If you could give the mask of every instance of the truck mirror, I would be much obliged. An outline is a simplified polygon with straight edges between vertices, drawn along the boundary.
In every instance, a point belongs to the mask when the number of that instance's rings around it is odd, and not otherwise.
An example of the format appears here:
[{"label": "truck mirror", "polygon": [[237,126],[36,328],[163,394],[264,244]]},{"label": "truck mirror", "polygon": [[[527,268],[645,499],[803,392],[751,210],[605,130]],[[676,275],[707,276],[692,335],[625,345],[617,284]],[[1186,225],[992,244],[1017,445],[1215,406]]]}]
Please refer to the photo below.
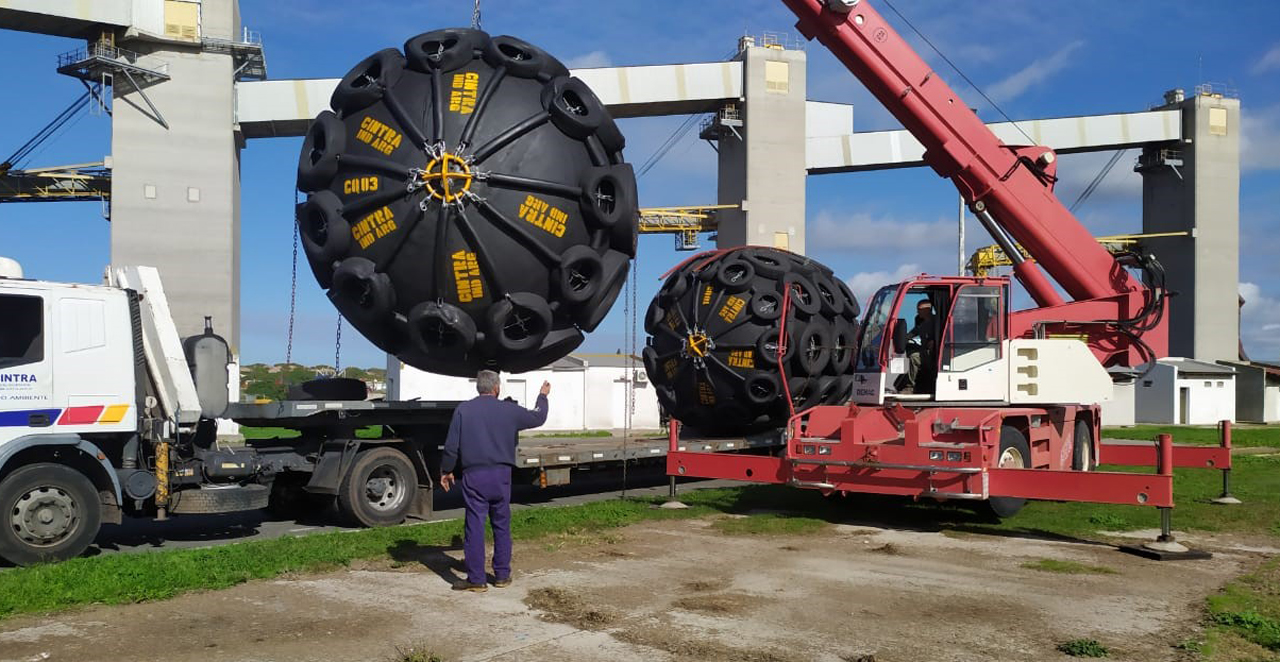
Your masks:
[{"label": "truck mirror", "polygon": [[905,353],[907,344],[907,335],[908,331],[905,319],[898,318],[893,320],[892,324],[891,335],[894,353],[899,354]]}]

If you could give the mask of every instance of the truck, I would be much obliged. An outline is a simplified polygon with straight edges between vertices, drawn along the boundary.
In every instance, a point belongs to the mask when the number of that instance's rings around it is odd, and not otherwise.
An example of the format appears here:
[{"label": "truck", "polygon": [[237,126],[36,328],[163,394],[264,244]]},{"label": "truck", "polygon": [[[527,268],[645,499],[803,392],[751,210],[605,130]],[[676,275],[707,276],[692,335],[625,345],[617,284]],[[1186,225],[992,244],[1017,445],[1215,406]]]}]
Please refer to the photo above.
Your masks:
[{"label": "truck", "polygon": [[[1110,366],[1145,366],[1168,353],[1167,292],[1160,263],[1149,253],[1113,256],[1096,242],[1055,195],[1056,155],[1047,145],[1005,145],[866,0],[782,0],[798,16],[798,31],[828,48],[925,147],[924,162],[956,186],[969,209],[1013,262],[1013,275],[1036,305],[1014,311],[1010,278],[921,276],[881,288],[867,305],[854,351],[854,389],[850,404],[793,412],[785,430],[783,451],[765,456],[707,454],[680,447],[674,423],[667,460],[669,475],[785,484],[830,493],[868,492],[924,499],[984,502],[996,516],[1011,517],[1030,499],[1132,504],[1159,507],[1167,538],[1173,466],[1231,468],[1227,448],[1182,448],[1163,440],[1160,446],[1130,447],[1101,443],[1101,403],[1111,398]],[[1097,472],[1100,461],[1156,467],[1156,473]],[[912,338],[934,339],[932,352],[908,346]],[[935,310],[912,326],[908,320],[918,307]]]},{"label": "truck", "polygon": [[[0,340],[0,505],[0,558],[19,565],[77,557],[93,542],[103,523],[120,523],[125,516],[164,517],[193,513],[226,513],[270,507],[279,511],[297,510],[316,498],[333,500],[342,516],[360,526],[383,526],[430,515],[439,448],[456,405],[455,401],[371,402],[342,382],[318,383],[300,399],[252,404],[230,403],[230,350],[207,319],[205,333],[181,339],[170,313],[159,273],[153,267],[109,267],[103,286],[26,280],[14,260],[0,263],[0,314],[7,322]],[[294,438],[252,439],[242,446],[218,440],[217,420],[292,430]],[[380,425],[379,438],[360,438],[356,431]]]}]

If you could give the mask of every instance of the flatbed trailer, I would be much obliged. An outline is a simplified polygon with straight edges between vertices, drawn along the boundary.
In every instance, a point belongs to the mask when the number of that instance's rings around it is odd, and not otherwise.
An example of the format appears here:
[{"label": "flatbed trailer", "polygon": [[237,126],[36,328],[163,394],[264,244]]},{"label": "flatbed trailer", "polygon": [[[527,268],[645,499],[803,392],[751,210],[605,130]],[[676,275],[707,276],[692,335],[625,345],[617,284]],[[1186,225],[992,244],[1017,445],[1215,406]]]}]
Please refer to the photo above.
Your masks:
[{"label": "flatbed trailer", "polygon": [[[308,495],[337,497],[341,512],[367,527],[394,523],[406,517],[425,519],[432,514],[434,486],[439,482],[440,458],[450,419],[458,401],[380,401],[306,400],[230,405],[226,416],[244,426],[283,428],[297,435],[246,440],[246,446],[254,452],[264,473],[274,475],[269,506],[285,514],[305,505]],[[600,471],[619,467],[625,462],[631,465],[664,465],[670,444],[664,435],[627,436],[542,437],[535,434],[520,438],[516,452],[517,480],[544,487],[569,485],[573,471]],[[688,437],[680,440],[679,449],[708,453],[780,451],[784,445],[781,430],[733,438]],[[358,437],[357,430],[381,425],[381,434],[375,438]],[[376,461],[360,461],[364,454],[376,455]]]}]

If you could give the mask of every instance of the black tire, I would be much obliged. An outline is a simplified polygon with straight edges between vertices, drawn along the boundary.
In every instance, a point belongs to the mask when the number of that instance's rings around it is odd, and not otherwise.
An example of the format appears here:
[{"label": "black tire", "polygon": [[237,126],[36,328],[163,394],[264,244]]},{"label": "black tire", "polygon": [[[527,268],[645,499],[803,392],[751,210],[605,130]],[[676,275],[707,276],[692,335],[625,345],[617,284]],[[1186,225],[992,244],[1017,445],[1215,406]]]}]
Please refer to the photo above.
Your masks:
[{"label": "black tire", "polygon": [[819,320],[813,320],[797,335],[795,356],[792,363],[795,367],[798,375],[817,376],[823,373],[831,358],[832,336],[831,330],[826,323]]},{"label": "black tire", "polygon": [[218,488],[195,488],[178,491],[171,495],[170,512],[174,514],[218,514],[256,510],[268,507],[270,500],[270,489],[267,485],[250,484],[241,486]]},{"label": "black tire", "polygon": [[1074,425],[1073,438],[1073,454],[1072,469],[1076,471],[1091,471],[1097,466],[1094,452],[1092,427],[1088,419],[1077,418]]},{"label": "black tire", "polygon": [[370,448],[359,452],[340,485],[337,500],[339,511],[352,523],[367,527],[391,526],[403,522],[415,500],[417,488],[417,475],[408,458],[398,449],[386,446]]},{"label": "black tire", "polygon": [[[18,468],[0,483],[0,515],[4,520],[0,530],[0,557],[17,565],[66,560],[81,555],[95,539],[101,524],[101,510],[97,491],[87,476],[67,466],[53,463],[39,463]],[[54,519],[47,524],[37,518],[46,513]]]},{"label": "black tire", "polygon": [[[1011,466],[1017,466],[1017,460],[1020,456],[1022,468],[1030,468],[1030,450],[1028,442],[1024,434],[1019,429],[1006,425],[1001,428],[1000,447],[997,457],[997,466],[1001,466],[1007,463]],[[1005,497],[993,497],[988,500],[988,507],[992,514],[999,518],[1008,518],[1017,514],[1025,505],[1027,500],[1023,498]]]},{"label": "black tire", "polygon": [[362,401],[368,399],[368,388],[364,381],[353,378],[334,377],[336,378],[320,378],[311,380],[289,387],[287,394],[288,400],[333,400]]}]

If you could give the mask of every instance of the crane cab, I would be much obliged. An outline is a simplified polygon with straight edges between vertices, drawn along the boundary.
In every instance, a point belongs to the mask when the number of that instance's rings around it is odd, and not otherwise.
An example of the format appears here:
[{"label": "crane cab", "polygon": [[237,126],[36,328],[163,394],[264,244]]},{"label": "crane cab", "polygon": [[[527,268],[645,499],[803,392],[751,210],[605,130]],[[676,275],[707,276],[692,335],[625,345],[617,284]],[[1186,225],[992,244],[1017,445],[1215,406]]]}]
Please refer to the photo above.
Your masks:
[{"label": "crane cab", "polygon": [[880,405],[887,400],[908,401],[980,401],[1003,402],[1008,400],[1006,368],[1009,282],[1007,278],[924,277],[881,288],[873,298],[864,318],[855,363],[854,403]]},{"label": "crane cab", "polygon": [[1078,337],[1010,338],[1009,279],[1001,277],[921,277],[879,289],[866,311],[854,360],[854,404],[869,405],[945,402],[949,403],[1020,404],[1055,402],[1098,403],[1111,398],[1111,379],[1085,343]]}]

